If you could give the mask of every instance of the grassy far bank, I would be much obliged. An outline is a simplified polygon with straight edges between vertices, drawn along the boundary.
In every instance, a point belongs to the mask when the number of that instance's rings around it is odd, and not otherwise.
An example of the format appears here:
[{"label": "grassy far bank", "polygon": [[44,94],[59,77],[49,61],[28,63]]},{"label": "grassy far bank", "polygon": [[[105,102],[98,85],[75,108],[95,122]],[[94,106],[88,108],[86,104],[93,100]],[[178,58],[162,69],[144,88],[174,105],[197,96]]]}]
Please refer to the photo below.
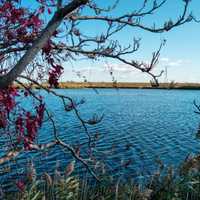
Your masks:
[{"label": "grassy far bank", "polygon": [[[153,89],[156,88],[152,86],[151,83],[124,82],[113,82],[115,83],[109,82],[61,82],[59,86],[61,88],[123,88],[148,89]],[[160,83],[158,88],[161,89],[200,89],[200,83],[176,83],[172,82],[170,83]]]},{"label": "grassy far bank", "polygon": [[[113,88],[119,88],[146,89],[157,89],[155,88],[162,89],[200,89],[200,83],[177,83],[173,82],[167,83],[161,83],[160,82],[159,87],[154,87],[150,84],[152,83],[126,82],[60,82],[59,84],[59,88],[63,89],[72,88]],[[32,85],[33,88],[37,88],[37,86],[36,85]],[[48,84],[44,83],[43,86],[48,86]],[[16,86],[20,88],[20,86],[16,85]]]},{"label": "grassy far bank", "polygon": [[66,171],[60,172],[55,169],[55,174],[51,175],[44,173],[42,177],[38,177],[34,169],[31,174],[28,174],[28,182],[18,184],[17,189],[18,191],[14,193],[3,191],[1,194],[2,199],[9,200],[15,199],[16,200],[200,200],[200,155],[193,157],[188,156],[178,169],[174,169],[171,167],[164,167],[163,162],[157,162],[158,168],[147,181],[146,184],[141,185],[133,181],[123,180],[122,177],[113,181],[111,175],[106,175],[106,174],[99,176],[101,178],[101,182],[95,182],[90,180],[87,174],[83,179],[73,176],[73,172],[70,174],[66,174]]}]

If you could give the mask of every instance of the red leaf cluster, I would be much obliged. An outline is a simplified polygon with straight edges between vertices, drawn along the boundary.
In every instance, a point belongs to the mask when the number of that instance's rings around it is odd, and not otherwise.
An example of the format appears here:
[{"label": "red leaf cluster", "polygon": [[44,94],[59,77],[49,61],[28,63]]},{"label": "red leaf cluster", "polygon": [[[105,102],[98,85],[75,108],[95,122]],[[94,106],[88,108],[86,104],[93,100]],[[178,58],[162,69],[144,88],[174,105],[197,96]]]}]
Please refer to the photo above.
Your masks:
[{"label": "red leaf cluster", "polygon": [[15,98],[18,94],[16,88],[12,87],[9,87],[9,88],[2,90],[0,90],[0,128],[6,128],[6,127],[8,123],[8,121],[9,115],[11,111],[16,105]]},{"label": "red leaf cluster", "polygon": [[32,43],[33,41],[39,33],[43,22],[40,18],[40,13],[36,10],[35,12],[31,12],[27,9],[23,7],[19,7],[17,1],[11,1],[1,0],[0,5],[1,3],[0,10],[0,18],[1,24],[0,22],[1,33],[4,37],[4,43],[14,44],[18,44],[23,43],[23,44]]},{"label": "red leaf cluster", "polygon": [[55,60],[52,58],[50,53],[52,49],[51,41],[48,41],[48,42],[44,48],[43,47],[43,52],[46,56],[47,61],[48,63],[51,67],[49,71],[49,78],[48,80],[50,87],[54,87],[57,88],[59,84],[58,81],[63,72],[63,68],[60,64],[56,64]]},{"label": "red leaf cluster", "polygon": [[[7,129],[5,130],[9,131],[8,126],[9,128],[9,121],[14,118],[15,122],[15,129],[16,133],[17,141],[19,144],[23,144],[26,150],[30,150],[30,146],[34,141],[36,137],[38,130],[42,125],[43,120],[44,116],[45,106],[41,99],[39,104],[35,108],[35,112],[33,115],[31,112],[27,111],[24,109],[19,107],[16,101],[16,97],[20,95],[19,91],[14,87],[9,87],[9,88],[1,90],[0,91],[0,128]],[[23,96],[25,97],[29,96],[28,95],[28,91],[25,91],[26,95]]]},{"label": "red leaf cluster", "polygon": [[17,188],[22,192],[25,190],[25,185],[24,181],[20,180],[19,179],[16,183]]},{"label": "red leaf cluster", "polygon": [[56,64],[55,66],[54,64],[49,72],[49,81],[50,87],[54,87],[57,88],[59,84],[58,81],[60,77],[63,72],[63,67],[59,65]]},{"label": "red leaf cluster", "polygon": [[19,143],[23,142],[25,150],[31,150],[30,145],[31,144],[33,143],[36,137],[37,132],[39,127],[41,127],[44,115],[45,108],[45,104],[41,102],[38,106],[35,107],[36,111],[36,114],[34,115],[29,112],[27,112],[26,111],[25,116],[19,115],[16,120],[15,125],[16,131],[18,134],[18,141]]}]

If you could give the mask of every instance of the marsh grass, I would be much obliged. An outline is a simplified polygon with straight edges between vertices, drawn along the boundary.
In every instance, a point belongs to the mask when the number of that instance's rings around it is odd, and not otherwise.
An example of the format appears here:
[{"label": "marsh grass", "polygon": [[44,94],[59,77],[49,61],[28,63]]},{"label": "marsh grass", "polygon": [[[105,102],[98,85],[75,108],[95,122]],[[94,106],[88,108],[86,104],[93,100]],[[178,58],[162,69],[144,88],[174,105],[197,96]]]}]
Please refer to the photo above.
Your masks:
[{"label": "marsh grass", "polygon": [[171,167],[165,168],[161,161],[158,166],[158,170],[151,176],[145,185],[141,185],[133,181],[127,182],[121,178],[117,180],[113,181],[111,177],[104,175],[102,178],[100,184],[90,179],[87,173],[82,180],[76,176],[70,175],[71,176],[61,175],[56,171],[54,175],[50,175],[45,172],[42,177],[35,179],[30,183],[25,186],[24,190],[13,193],[8,193],[4,192],[2,199],[14,200],[200,200],[200,156],[188,157],[180,166],[176,171]]}]

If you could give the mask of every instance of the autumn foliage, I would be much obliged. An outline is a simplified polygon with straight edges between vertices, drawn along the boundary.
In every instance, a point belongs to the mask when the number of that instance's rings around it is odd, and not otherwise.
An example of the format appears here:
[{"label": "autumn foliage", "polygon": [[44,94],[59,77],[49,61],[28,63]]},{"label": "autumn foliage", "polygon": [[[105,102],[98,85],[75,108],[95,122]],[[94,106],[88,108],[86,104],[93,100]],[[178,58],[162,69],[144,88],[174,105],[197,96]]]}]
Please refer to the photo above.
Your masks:
[{"label": "autumn foliage", "polygon": [[[30,11],[30,10],[20,5],[18,0],[6,1],[8,0],[1,0],[0,15],[0,19],[1,23],[0,27],[1,31],[1,40],[2,44],[5,48],[8,47],[14,52],[32,45],[33,42],[39,35],[43,26],[43,21],[40,16],[47,11],[47,15],[52,13],[44,0],[38,0],[38,7],[34,11]],[[15,123],[16,139],[17,144],[22,144],[26,150],[31,150],[30,144],[33,143],[37,135],[37,131],[42,125],[44,115],[45,105],[43,102],[42,97],[40,97],[39,102],[37,106],[35,106],[35,112],[33,113],[22,108],[17,101],[17,97],[20,96],[27,98],[30,94],[28,90],[21,92],[13,86],[9,86],[8,88],[2,89],[0,91],[0,128],[5,130],[9,135],[10,118],[14,118]],[[49,39],[45,46],[42,49],[42,53],[43,57],[49,65],[48,81],[50,87],[58,87],[58,82],[59,78],[63,71],[63,67],[61,65],[57,64],[55,60],[52,56],[51,52],[53,48],[52,40]],[[0,61],[5,62],[6,56],[6,52],[1,51],[0,54]],[[8,65],[1,69],[0,72],[3,76],[9,69]],[[52,5],[55,1],[51,1]],[[56,33],[55,31],[54,37],[56,37]]]}]

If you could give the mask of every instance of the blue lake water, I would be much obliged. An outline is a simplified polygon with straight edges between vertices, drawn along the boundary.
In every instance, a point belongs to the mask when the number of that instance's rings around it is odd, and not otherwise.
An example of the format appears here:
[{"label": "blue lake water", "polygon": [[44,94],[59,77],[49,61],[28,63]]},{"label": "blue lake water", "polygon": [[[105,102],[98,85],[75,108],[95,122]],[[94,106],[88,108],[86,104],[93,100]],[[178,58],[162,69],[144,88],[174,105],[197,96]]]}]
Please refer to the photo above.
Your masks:
[{"label": "blue lake water", "polygon": [[[166,165],[172,165],[176,166],[190,153],[194,154],[200,152],[200,141],[196,138],[196,134],[200,120],[200,115],[195,114],[194,109],[193,100],[200,100],[200,91],[196,90],[162,90],[158,89],[154,90],[136,89],[98,89],[98,95],[93,89],[72,89],[62,90],[60,89],[55,92],[67,95],[78,100],[84,98],[86,102],[78,107],[83,118],[88,119],[94,114],[105,114],[102,122],[94,126],[89,126],[89,130],[91,134],[99,133],[99,140],[96,147],[97,151],[97,159],[106,161],[106,169],[114,174],[119,173],[117,169],[126,161],[131,160],[131,164],[122,172],[134,177],[143,174],[148,174],[148,171],[156,168],[155,163],[155,159],[159,157]],[[77,144],[87,139],[83,128],[78,120],[72,112],[64,112],[62,104],[58,99],[42,91],[41,94],[46,96],[46,102],[51,112],[55,117],[56,124],[60,137],[67,142],[71,144]],[[27,153],[19,157],[19,160],[13,169],[16,169],[19,175],[24,172],[24,167],[27,163],[27,159],[33,159],[39,173],[44,170],[53,171],[59,160],[60,166],[66,166],[69,161],[69,155],[64,153],[63,149],[56,147],[50,151],[42,154],[37,153],[29,155]],[[45,142],[50,141],[53,137],[53,131],[50,124],[45,123],[39,134],[39,142]],[[15,176],[11,172],[9,176]]]}]

